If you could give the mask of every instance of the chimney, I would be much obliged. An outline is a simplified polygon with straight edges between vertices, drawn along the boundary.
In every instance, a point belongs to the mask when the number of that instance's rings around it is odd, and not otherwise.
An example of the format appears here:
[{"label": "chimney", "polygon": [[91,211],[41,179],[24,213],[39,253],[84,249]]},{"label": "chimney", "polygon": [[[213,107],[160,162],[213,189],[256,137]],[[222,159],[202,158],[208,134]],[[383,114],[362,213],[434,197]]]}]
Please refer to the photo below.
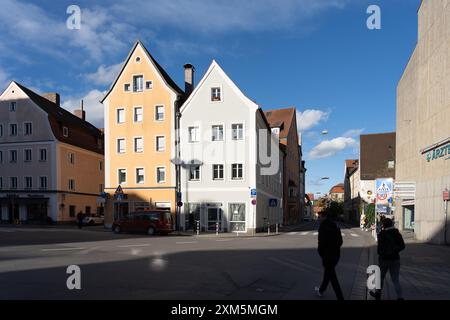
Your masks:
[{"label": "chimney", "polygon": [[192,92],[194,88],[194,77],[195,69],[193,65],[191,64],[186,64],[184,65],[185,73],[185,92],[188,97]]},{"label": "chimney", "polygon": [[80,109],[78,109],[74,110],[74,114],[78,117],[84,121],[85,121],[86,117],[86,112],[84,110],[84,102],[85,101],[81,100],[81,104]]},{"label": "chimney", "polygon": [[46,93],[42,95],[42,96],[48,100],[54,103],[59,107],[60,107],[60,95],[57,93]]}]

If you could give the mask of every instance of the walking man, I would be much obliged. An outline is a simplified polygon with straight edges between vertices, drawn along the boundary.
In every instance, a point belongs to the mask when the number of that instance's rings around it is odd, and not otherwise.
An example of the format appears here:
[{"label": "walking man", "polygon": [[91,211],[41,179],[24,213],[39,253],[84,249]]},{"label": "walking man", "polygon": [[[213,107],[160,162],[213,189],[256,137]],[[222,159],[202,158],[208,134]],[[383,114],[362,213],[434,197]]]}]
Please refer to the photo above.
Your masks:
[{"label": "walking man", "polygon": [[318,251],[321,258],[324,269],[323,281],[320,287],[316,287],[315,289],[318,296],[322,297],[328,286],[330,281],[338,300],[345,300],[337,277],[335,270],[340,258],[340,249],[343,243],[341,231],[335,221],[335,216],[331,213],[327,213],[319,228],[318,243]]},{"label": "walking man", "polygon": [[378,247],[377,249],[379,257],[379,265],[381,273],[381,290],[371,291],[369,295],[373,296],[377,301],[381,299],[383,284],[388,271],[389,271],[397,296],[397,300],[403,300],[402,290],[399,279],[400,269],[400,257],[399,253],[405,249],[405,244],[402,236],[399,231],[395,228],[392,220],[388,218],[384,218],[382,222],[382,230],[378,235]]}]

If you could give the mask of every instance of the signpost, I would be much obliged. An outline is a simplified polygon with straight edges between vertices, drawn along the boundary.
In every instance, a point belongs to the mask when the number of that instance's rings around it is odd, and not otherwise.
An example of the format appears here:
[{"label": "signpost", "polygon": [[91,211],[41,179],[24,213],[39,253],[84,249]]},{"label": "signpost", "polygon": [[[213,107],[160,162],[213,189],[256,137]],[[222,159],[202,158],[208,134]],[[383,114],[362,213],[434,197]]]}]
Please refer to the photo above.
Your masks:
[{"label": "signpost", "polygon": [[116,220],[121,217],[121,201],[123,200],[124,196],[123,190],[120,184],[116,189],[115,193],[114,194],[115,199],[118,201],[118,208],[117,217],[115,217],[115,221]]},{"label": "signpost", "polygon": [[375,233],[375,238],[377,234],[377,230],[379,230],[378,219],[379,214],[387,214],[390,209],[392,205],[393,197],[393,189],[394,184],[393,179],[389,178],[385,179],[376,179],[375,198],[375,228],[376,232]]},{"label": "signpost", "polygon": [[444,227],[445,225],[444,232],[444,241],[446,245],[448,244],[447,239],[447,233],[448,215],[448,204],[450,200],[450,192],[447,188],[443,193],[443,199],[445,203],[445,216]]}]

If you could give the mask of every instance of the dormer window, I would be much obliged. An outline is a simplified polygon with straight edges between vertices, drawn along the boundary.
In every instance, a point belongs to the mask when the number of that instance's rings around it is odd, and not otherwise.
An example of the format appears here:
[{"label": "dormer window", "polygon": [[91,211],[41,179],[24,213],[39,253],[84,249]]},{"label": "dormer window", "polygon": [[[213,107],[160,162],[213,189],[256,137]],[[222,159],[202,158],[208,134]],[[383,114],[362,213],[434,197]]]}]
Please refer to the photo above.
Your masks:
[{"label": "dormer window", "polygon": [[272,133],[278,136],[280,133],[280,128],[276,127],[278,128],[273,128],[271,129]]},{"label": "dormer window", "polygon": [[64,137],[68,137],[69,135],[69,131],[68,127],[64,126],[63,129],[63,135]]},{"label": "dormer window", "polygon": [[142,92],[143,90],[143,76],[141,75],[137,76],[134,76],[133,79],[133,92]]},{"label": "dormer window", "polygon": [[218,102],[222,101],[221,88],[219,87],[215,87],[211,88],[211,101],[214,102]]},{"label": "dormer window", "polygon": [[15,112],[17,109],[17,102],[10,102],[9,109],[10,112]]}]

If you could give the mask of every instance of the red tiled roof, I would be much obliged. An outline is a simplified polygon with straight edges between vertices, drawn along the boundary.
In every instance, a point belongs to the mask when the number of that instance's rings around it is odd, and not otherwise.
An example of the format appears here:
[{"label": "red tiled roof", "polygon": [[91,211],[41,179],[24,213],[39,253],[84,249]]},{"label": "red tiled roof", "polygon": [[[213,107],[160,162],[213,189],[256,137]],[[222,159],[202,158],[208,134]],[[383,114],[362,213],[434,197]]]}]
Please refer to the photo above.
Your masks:
[{"label": "red tiled roof", "polygon": [[264,112],[268,122],[272,128],[281,127],[280,133],[279,135],[280,139],[286,138],[289,133],[289,129],[294,118],[296,113],[296,108],[288,108],[284,109],[280,109],[270,110]]},{"label": "red tiled roof", "polygon": [[330,191],[330,194],[335,193],[344,193],[344,184],[339,184],[334,186],[333,186]]}]

